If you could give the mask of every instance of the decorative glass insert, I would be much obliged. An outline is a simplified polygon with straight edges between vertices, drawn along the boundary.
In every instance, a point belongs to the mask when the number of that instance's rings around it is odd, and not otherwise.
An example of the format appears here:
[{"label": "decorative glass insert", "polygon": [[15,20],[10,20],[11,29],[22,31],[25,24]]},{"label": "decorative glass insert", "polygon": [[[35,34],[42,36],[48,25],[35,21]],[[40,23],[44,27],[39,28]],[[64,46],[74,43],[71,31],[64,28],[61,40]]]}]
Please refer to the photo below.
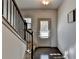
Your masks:
[{"label": "decorative glass insert", "polygon": [[49,36],[49,32],[48,25],[48,21],[40,21],[40,37],[43,38],[48,38]]}]

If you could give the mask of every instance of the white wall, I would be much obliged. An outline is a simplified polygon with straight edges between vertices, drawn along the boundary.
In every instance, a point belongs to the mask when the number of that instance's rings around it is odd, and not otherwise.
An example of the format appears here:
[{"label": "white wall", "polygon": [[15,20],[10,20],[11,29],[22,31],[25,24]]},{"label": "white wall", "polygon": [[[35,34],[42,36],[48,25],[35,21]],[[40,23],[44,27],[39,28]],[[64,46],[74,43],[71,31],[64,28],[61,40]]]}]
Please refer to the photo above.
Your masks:
[{"label": "white wall", "polygon": [[[71,11],[76,8],[76,0],[64,0],[63,4],[58,8],[58,27],[57,25],[58,29],[58,33],[57,31],[58,35],[58,46],[59,48],[62,52],[63,53],[66,51],[68,51],[69,55],[67,56],[70,56],[69,59],[77,59],[75,57],[76,53],[75,55],[75,50],[76,36],[76,23],[75,22],[73,23],[68,23],[68,21],[67,14]],[[70,50],[74,51],[74,53],[71,53]]]},{"label": "white wall", "polygon": [[3,24],[2,25],[2,44],[3,44],[2,48],[3,52],[2,50],[3,54],[2,52],[3,58],[4,59],[23,59],[26,47],[26,45],[16,36]]},{"label": "white wall", "polygon": [[[56,34],[57,36],[56,31],[56,22],[57,18],[56,20],[57,16],[57,11],[55,10],[21,10],[22,15],[25,17],[30,16],[28,17],[32,17],[32,19],[33,25],[32,23],[34,34],[34,42],[38,43],[39,46],[49,46],[56,47],[57,45],[57,40],[56,36],[57,38]],[[45,40],[37,40],[37,32],[38,22],[38,18],[51,18],[51,31],[52,29],[51,34],[51,39]]]}]

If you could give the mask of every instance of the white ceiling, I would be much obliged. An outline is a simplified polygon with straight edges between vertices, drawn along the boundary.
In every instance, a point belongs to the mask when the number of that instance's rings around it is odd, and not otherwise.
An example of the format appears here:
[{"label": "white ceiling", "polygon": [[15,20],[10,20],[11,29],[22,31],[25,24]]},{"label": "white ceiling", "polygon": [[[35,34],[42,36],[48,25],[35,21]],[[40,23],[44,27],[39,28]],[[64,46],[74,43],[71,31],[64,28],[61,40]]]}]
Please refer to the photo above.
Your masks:
[{"label": "white ceiling", "polygon": [[63,1],[64,0],[51,0],[50,4],[48,6],[44,6],[41,2],[40,0],[15,0],[17,4],[20,9],[57,9]]}]

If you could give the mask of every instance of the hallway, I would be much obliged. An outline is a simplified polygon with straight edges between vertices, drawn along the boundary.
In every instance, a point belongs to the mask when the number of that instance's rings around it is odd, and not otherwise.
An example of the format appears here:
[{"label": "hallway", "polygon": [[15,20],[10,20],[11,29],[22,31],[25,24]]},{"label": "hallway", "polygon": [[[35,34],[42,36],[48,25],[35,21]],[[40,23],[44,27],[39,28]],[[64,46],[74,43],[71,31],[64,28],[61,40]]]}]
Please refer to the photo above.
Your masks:
[{"label": "hallway", "polygon": [[2,31],[3,35],[2,33],[3,42],[2,40],[3,48],[3,59],[76,59],[76,16],[76,1],[74,0],[2,0]]}]

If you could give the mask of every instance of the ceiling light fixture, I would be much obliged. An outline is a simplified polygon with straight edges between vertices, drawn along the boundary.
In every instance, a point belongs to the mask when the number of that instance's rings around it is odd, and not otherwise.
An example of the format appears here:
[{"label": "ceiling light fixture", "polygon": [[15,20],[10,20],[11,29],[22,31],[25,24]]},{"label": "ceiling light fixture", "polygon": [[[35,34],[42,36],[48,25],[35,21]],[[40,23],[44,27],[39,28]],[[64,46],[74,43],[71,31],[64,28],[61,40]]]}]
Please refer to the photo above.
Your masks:
[{"label": "ceiling light fixture", "polygon": [[42,0],[43,5],[45,5],[45,6],[49,4],[50,2],[50,0]]}]

